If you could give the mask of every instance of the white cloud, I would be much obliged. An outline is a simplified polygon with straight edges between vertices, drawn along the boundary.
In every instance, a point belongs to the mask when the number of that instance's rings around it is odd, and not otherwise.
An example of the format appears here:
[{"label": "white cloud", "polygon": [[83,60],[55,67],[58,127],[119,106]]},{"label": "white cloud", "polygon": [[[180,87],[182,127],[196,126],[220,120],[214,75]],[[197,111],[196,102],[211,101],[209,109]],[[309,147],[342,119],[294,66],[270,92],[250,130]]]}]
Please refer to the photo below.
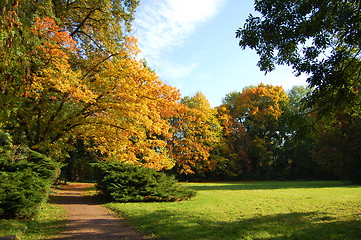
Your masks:
[{"label": "white cloud", "polygon": [[163,57],[162,54],[163,54],[175,47],[181,46],[190,34],[194,32],[200,25],[215,15],[225,0],[154,0],[141,2],[136,14],[136,18],[134,23],[135,35],[139,41],[139,45],[142,51],[141,55],[146,58],[149,62],[156,61]]},{"label": "white cloud", "polygon": [[177,79],[182,78],[188,76],[198,68],[198,64],[196,63],[183,64],[183,65],[175,63],[171,64],[169,62],[165,61],[165,63],[164,61],[160,70],[164,75],[169,76],[171,77],[171,81],[173,79]]}]

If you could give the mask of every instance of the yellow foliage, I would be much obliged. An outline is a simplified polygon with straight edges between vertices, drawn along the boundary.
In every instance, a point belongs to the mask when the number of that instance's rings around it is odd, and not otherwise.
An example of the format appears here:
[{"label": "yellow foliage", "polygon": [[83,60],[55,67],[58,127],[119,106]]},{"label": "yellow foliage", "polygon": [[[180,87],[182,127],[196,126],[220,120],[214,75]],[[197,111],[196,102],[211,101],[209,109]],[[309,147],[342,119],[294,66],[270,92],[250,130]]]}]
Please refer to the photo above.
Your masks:
[{"label": "yellow foliage", "polygon": [[239,116],[248,116],[252,118],[257,122],[276,121],[278,120],[282,113],[282,105],[289,101],[287,96],[285,92],[282,87],[262,84],[261,84],[256,87],[248,89],[242,92],[240,96],[236,98],[235,102],[236,106],[236,111]]},{"label": "yellow foliage", "polygon": [[215,169],[217,165],[217,160],[211,158],[211,152],[221,140],[221,127],[216,116],[217,111],[215,109],[211,109],[209,104],[204,95],[198,93],[192,98],[187,97],[181,100],[185,104],[178,104],[175,115],[171,119],[172,131],[173,135],[169,140],[168,146],[172,157],[176,162],[176,171],[180,174],[188,175],[189,174],[201,174]]},{"label": "yellow foliage", "polygon": [[139,51],[136,39],[132,37],[125,37],[121,47],[113,46],[114,42],[104,42],[104,46],[118,51],[104,53],[100,50],[88,51],[85,58],[77,47],[84,43],[77,43],[70,34],[57,24],[55,20],[49,17],[35,19],[34,27],[30,31],[36,41],[36,45],[28,54],[36,63],[28,77],[21,78],[23,91],[21,95],[31,105],[31,109],[22,109],[16,114],[28,116],[30,111],[35,109],[37,115],[28,119],[24,117],[18,120],[28,134],[32,147],[50,154],[54,148],[69,143],[78,138],[88,140],[93,144],[93,148],[107,158],[135,163],[157,169],[174,167],[174,162],[168,153],[165,140],[171,136],[168,118],[174,114],[174,109],[180,97],[179,90],[161,82],[156,74],[145,66],[144,62],[137,60],[136,56]]}]

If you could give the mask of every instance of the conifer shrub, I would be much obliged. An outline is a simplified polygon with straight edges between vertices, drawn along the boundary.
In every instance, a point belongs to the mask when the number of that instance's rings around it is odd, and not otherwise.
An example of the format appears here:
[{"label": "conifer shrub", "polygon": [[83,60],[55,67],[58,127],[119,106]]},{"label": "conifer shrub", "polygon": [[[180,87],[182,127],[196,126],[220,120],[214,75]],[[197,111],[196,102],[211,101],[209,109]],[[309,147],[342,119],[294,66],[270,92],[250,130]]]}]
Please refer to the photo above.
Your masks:
[{"label": "conifer shrub", "polygon": [[107,197],[112,201],[119,202],[132,202],[165,201],[179,201],[189,199],[195,195],[195,191],[179,184],[177,180],[172,176],[169,176],[164,173],[155,170],[132,164],[128,164],[119,162],[102,162],[94,164],[97,178],[97,188]]},{"label": "conifer shrub", "polygon": [[34,216],[38,213],[40,204],[44,201],[45,196],[44,191],[46,188],[46,184],[38,175],[30,169],[25,169],[18,172],[14,172],[0,171],[0,176],[1,180],[0,185],[0,216],[7,219],[18,218],[30,218]]},{"label": "conifer shrub", "polygon": [[60,170],[61,164],[56,162],[49,158],[24,146],[12,146],[10,139],[4,140],[7,136],[2,133],[0,137],[0,218],[12,219],[15,218],[31,218],[38,214],[41,203],[47,200],[50,188],[54,180],[58,175]]}]

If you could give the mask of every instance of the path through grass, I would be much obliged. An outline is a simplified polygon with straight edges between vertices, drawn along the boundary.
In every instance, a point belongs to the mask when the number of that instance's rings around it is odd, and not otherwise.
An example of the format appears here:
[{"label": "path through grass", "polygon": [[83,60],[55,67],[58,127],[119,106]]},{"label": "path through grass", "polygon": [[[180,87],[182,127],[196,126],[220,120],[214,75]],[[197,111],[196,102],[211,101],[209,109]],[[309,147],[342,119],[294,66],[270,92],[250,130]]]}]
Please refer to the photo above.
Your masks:
[{"label": "path through grass", "polygon": [[209,240],[216,239],[270,239],[274,240],[285,239],[321,240],[326,239],[361,239],[361,186],[352,186],[343,184],[339,182],[255,182],[253,183],[188,183],[187,185],[197,190],[197,196],[190,201],[167,203],[111,203],[106,205],[111,209],[122,213],[130,222],[144,232],[163,239],[191,239],[196,240],[205,239]]}]

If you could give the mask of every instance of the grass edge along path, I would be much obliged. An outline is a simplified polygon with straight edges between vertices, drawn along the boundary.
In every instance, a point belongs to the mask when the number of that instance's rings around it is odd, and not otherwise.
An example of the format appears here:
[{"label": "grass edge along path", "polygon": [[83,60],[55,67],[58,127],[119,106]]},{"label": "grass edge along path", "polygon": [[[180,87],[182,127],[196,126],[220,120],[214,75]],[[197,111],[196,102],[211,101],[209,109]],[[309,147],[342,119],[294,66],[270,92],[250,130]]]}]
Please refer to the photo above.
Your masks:
[{"label": "grass edge along path", "polygon": [[3,236],[16,235],[17,239],[26,240],[33,240],[48,239],[52,237],[57,235],[65,225],[66,221],[66,211],[61,207],[51,203],[42,203],[40,214],[33,219],[26,220],[18,219],[10,220],[0,219],[0,237]]},{"label": "grass edge along path", "polygon": [[254,182],[244,183],[240,182],[218,183],[187,183],[186,185],[197,190],[197,196],[188,201],[165,203],[111,203],[104,205],[125,217],[129,223],[146,233],[162,239],[172,239],[176,240],[187,239],[199,240],[204,239],[210,240],[223,239],[266,239],[270,240],[291,239],[317,240],[330,239],[338,239],[352,240],[361,239],[361,186],[348,185],[341,182],[327,181],[296,182]]}]

